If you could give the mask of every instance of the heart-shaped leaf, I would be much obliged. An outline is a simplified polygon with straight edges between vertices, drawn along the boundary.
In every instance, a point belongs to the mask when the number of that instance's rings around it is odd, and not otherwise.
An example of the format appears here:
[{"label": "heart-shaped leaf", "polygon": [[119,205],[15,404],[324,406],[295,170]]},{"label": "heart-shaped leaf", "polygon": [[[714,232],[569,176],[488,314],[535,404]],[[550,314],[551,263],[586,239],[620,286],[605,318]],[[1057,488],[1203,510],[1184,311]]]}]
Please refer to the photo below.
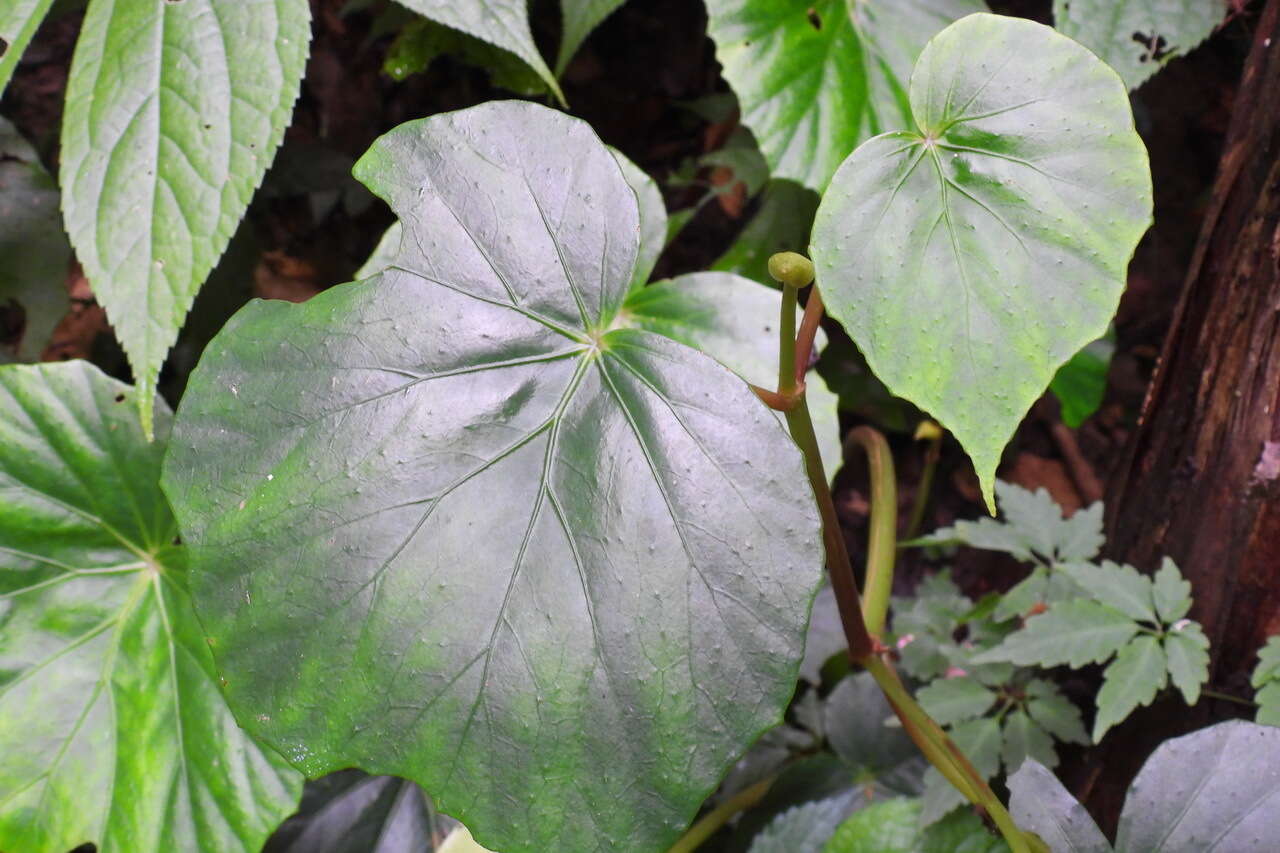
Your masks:
[{"label": "heart-shaped leaf", "polygon": [[380,139],[356,167],[357,176],[390,202],[405,228],[399,255],[385,273],[322,293],[305,304],[252,303],[211,343],[190,381],[166,464],[165,485],[196,555],[194,587],[229,697],[241,720],[311,775],[346,766],[410,778],[474,831],[481,844],[505,851],[663,849],[748,744],[778,720],[794,689],[808,610],[820,578],[819,523],[797,448],[744,382],[708,357],[652,332],[618,327],[636,261],[639,226],[636,199],[613,157],[585,123],[530,103],[497,102],[404,125]]},{"label": "heart-shaped leaf", "polygon": [[85,362],[0,368],[0,849],[8,851],[65,851],[90,842],[100,850],[257,851],[271,830],[297,805],[302,779],[281,758],[259,747],[236,725],[214,680],[212,659],[188,599],[184,549],[173,544],[177,527],[157,483],[169,412],[157,401],[157,443],[146,442],[132,408],[134,389],[106,377]]},{"label": "heart-shaped leaf", "polygon": [[185,0],[181,2],[94,0],[85,15],[69,77],[61,141],[61,180],[66,226],[77,256],[125,351],[137,381],[144,430],[150,434],[152,396],[160,370],[199,289],[225,249],[281,141],[299,90],[310,40],[310,14],[307,0]]},{"label": "heart-shaped leaf", "polygon": [[948,27],[927,45],[911,78],[910,99],[918,130],[883,135],[865,143],[842,164],[818,210],[811,252],[828,311],[846,327],[888,389],[924,408],[953,432],[972,458],[990,507],[996,465],[1007,440],[1063,362],[1104,332],[1123,290],[1127,263],[1151,219],[1152,189],[1146,150],[1135,131],[1126,90],[1114,72],[1085,49],[1047,27],[1021,19],[974,14]]},{"label": "heart-shaped leaf", "polygon": [[4,91],[21,56],[35,34],[54,0],[7,0],[4,8],[0,10],[0,94]]},{"label": "heart-shaped leaf", "polygon": [[981,0],[731,0],[707,0],[708,33],[715,42],[717,56],[741,106],[742,120],[754,133],[775,178],[789,178],[821,193],[840,164],[862,142],[881,132],[905,130],[911,126],[911,110],[907,100],[907,81],[915,60],[930,37],[951,22],[969,13],[987,11]]}]

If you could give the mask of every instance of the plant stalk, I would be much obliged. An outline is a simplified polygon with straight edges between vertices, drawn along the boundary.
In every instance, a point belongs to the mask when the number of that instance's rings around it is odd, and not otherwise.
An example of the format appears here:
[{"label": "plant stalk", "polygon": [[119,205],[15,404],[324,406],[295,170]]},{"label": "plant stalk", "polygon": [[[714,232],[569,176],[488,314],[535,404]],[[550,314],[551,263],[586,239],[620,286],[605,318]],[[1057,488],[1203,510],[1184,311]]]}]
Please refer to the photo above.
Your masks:
[{"label": "plant stalk", "polygon": [[847,459],[853,446],[861,447],[867,456],[870,479],[870,502],[869,535],[866,562],[866,573],[863,591],[863,610],[864,622],[870,634],[877,638],[883,634],[891,594],[896,553],[897,499],[895,470],[891,451],[882,433],[866,425],[853,429],[844,440],[844,454]]},{"label": "plant stalk", "polygon": [[915,434],[915,439],[927,441],[923,468],[906,529],[905,540],[914,539],[919,533],[929,502],[940,456],[943,433],[941,427],[933,421],[925,420],[918,427]]},{"label": "plant stalk", "polygon": [[739,792],[695,822],[676,842],[667,853],[692,853],[737,814],[753,806],[765,795],[776,779],[776,776],[771,776]]}]

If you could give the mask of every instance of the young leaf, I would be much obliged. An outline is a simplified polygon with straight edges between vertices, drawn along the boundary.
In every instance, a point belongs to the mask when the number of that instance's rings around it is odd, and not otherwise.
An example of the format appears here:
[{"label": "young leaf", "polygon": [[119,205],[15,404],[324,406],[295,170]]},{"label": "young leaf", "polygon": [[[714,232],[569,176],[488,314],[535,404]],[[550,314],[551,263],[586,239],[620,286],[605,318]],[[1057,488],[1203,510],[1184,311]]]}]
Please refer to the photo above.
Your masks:
[{"label": "young leaf", "polygon": [[979,663],[1005,661],[1021,665],[1053,666],[1065,664],[1075,669],[1090,663],[1100,663],[1122,648],[1138,632],[1138,624],[1117,610],[1090,600],[1076,599],[1055,605],[1046,612],[1029,619],[1023,629],[1010,635],[996,648],[977,656],[974,660]]},{"label": "young leaf", "polygon": [[1164,648],[1169,675],[1173,685],[1180,691],[1188,705],[1194,705],[1198,700],[1202,685],[1209,679],[1209,641],[1198,623],[1188,621],[1186,624],[1168,629],[1164,639]]},{"label": "young leaf", "polygon": [[1122,721],[1136,708],[1150,703],[1158,691],[1166,685],[1168,677],[1168,664],[1163,650],[1157,638],[1145,634],[1137,637],[1120,649],[1116,657],[1105,669],[1103,684],[1097,695],[1097,710],[1092,735],[1093,742],[1099,742],[1108,729]]},{"label": "young leaf", "polygon": [[1157,623],[1158,619],[1153,604],[1153,582],[1130,566],[1122,566],[1110,561],[1103,561],[1100,565],[1089,563],[1072,563],[1060,565],[1055,570],[1070,578],[1097,600],[1135,620]]},{"label": "young leaf", "polygon": [[969,13],[987,11],[983,0],[872,0],[851,4],[843,0],[708,0],[708,33],[716,44],[716,56],[741,105],[742,122],[753,131],[775,177],[790,179],[822,193],[839,165],[861,142],[881,132],[904,130],[912,126],[906,83],[916,60],[928,39],[948,24]]},{"label": "young leaf", "polygon": [[[622,311],[635,327],[662,334],[712,356],[750,383],[769,388],[777,387],[778,347],[777,323],[781,304],[781,291],[729,273],[706,272],[689,274],[634,290],[628,297]],[[830,479],[843,463],[837,400],[821,377],[811,371],[806,377],[806,393],[824,465]],[[814,348],[819,351],[826,345],[826,334],[819,329]]]},{"label": "young leaf", "polygon": [[1054,0],[1054,22],[1059,31],[1083,44],[1118,72],[1129,89],[1135,89],[1172,59],[1187,53],[1207,38],[1227,14],[1226,0]]},{"label": "young leaf", "polygon": [[970,454],[990,507],[996,465],[1009,436],[1064,362],[1106,330],[1124,286],[1127,263],[1151,220],[1152,186],[1146,151],[1134,128],[1127,93],[1115,73],[1084,48],[1044,26],[1022,19],[973,14],[940,32],[923,51],[911,77],[910,102],[918,131],[886,134],[866,142],[841,165],[819,207],[811,251],[827,307],[860,347],[872,369],[893,393],[911,400],[948,427]]},{"label": "young leaf", "polygon": [[1119,823],[1116,850],[1120,853],[1147,853],[1151,851],[1192,851],[1208,853],[1263,853],[1272,849],[1280,829],[1280,729],[1239,721],[1229,721],[1162,743],[1144,766],[1129,789]]},{"label": "young leaf", "polygon": [[1259,661],[1251,677],[1251,684],[1256,692],[1255,699],[1259,707],[1256,717],[1257,722],[1274,726],[1280,726],[1280,636],[1272,636],[1258,653]]},{"label": "young leaf", "polygon": [[144,431],[150,435],[152,399],[160,368],[199,289],[228,243],[281,140],[299,90],[310,37],[310,15],[307,0],[185,0],[181,2],[106,2],[90,3],[78,41],[68,83],[62,134],[61,180],[66,228],[99,303],[104,307],[133,368]]},{"label": "young leaf", "polygon": [[1078,707],[1061,695],[1054,683],[1041,679],[1033,679],[1027,684],[1026,691],[1028,695],[1027,711],[1031,718],[1054,737],[1065,742],[1087,745],[1089,741]]},{"label": "young leaf", "polygon": [[53,0],[8,0],[0,11],[0,75],[0,95],[4,91],[17,64],[52,4]]},{"label": "young leaf", "polygon": [[1005,716],[1003,724],[1003,742],[1001,754],[1004,767],[1011,772],[1020,767],[1029,757],[1050,768],[1057,766],[1058,760],[1052,737],[1023,710],[1013,710]]},{"label": "young leaf", "polygon": [[561,38],[556,61],[555,72],[557,76],[563,74],[570,61],[588,35],[606,18],[622,5],[625,0],[560,0],[562,25]]},{"label": "young leaf", "polygon": [[1171,624],[1183,618],[1189,612],[1192,602],[1190,582],[1184,579],[1173,560],[1164,556],[1160,568],[1153,577],[1153,589],[1154,603],[1161,622]]},{"label": "young leaf", "polygon": [[0,233],[0,306],[13,302],[21,307],[25,318],[21,337],[15,349],[0,348],[0,363],[11,360],[28,361],[37,359],[49,340],[58,322],[68,312],[69,300],[65,282],[71,250],[62,226],[58,190],[52,178],[41,164],[34,150],[9,122],[0,117],[0,222],[5,223]]},{"label": "young leaf", "polygon": [[558,82],[544,61],[533,39],[528,17],[527,0],[472,0],[460,3],[453,0],[398,0],[407,8],[427,18],[487,42],[516,55],[539,75],[559,101],[565,101]]},{"label": "young leaf", "polygon": [[395,265],[376,277],[323,292],[306,303],[250,302],[218,335],[191,376],[165,469],[165,484],[196,557],[193,585],[230,701],[244,722],[311,774],[346,765],[413,779],[487,846],[505,851],[595,848],[664,849],[746,746],[779,719],[794,690],[809,607],[823,573],[818,518],[797,447],[743,381],[708,357],[662,336],[616,324],[637,261],[637,201],[613,157],[586,123],[525,102],[494,102],[404,125],[381,138],[356,166],[356,175],[387,200],[407,229]]},{"label": "young leaf", "polygon": [[949,725],[980,716],[986,713],[996,701],[996,693],[972,678],[962,677],[936,679],[917,693],[918,701],[939,725]]},{"label": "young leaf", "polygon": [[1029,760],[1010,776],[1008,782],[1010,793],[1009,811],[1020,828],[1036,833],[1054,853],[1111,853],[1112,847],[1082,805],[1067,791],[1050,770],[1033,760]]},{"label": "young leaf", "polygon": [[918,822],[921,809],[920,801],[904,798],[895,798],[873,804],[856,812],[838,826],[824,849],[824,853],[914,853],[919,836]]},{"label": "young leaf", "polygon": [[172,543],[178,530],[157,482],[169,417],[163,401],[157,402],[157,443],[146,443],[133,410],[135,390],[107,377],[86,362],[0,367],[0,579],[0,655],[4,672],[0,701],[0,850],[65,851],[90,842],[102,850],[258,851],[271,830],[296,807],[303,780],[278,756],[259,747],[237,727],[216,683],[209,648],[188,599],[185,551]]},{"label": "young leaf", "polygon": [[371,776],[347,769],[306,784],[298,813],[283,823],[267,842],[262,853],[398,853],[411,850],[426,853],[434,852],[455,822],[435,813],[417,785],[391,776]]}]

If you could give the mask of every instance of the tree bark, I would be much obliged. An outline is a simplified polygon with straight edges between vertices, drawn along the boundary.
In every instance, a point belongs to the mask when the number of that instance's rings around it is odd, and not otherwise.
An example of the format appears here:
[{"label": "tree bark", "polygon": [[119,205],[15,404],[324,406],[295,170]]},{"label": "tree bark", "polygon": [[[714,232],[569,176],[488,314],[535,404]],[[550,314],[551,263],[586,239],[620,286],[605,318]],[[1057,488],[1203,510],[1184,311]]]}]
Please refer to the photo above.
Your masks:
[{"label": "tree bark", "polygon": [[[1211,685],[1216,689],[1248,698],[1247,679],[1265,637],[1280,632],[1280,0],[1267,0],[1244,71],[1213,192],[1177,310],[1134,435],[1109,483],[1107,514],[1109,555],[1151,572],[1165,555],[1172,557],[1192,584],[1195,603],[1191,616],[1202,623],[1212,643]],[[1195,715],[1164,704],[1143,718],[1143,743],[1209,721],[1203,700]],[[1111,824],[1117,798],[1146,754],[1127,745],[1135,763],[1132,768],[1107,767],[1089,802]],[[1123,727],[1107,741],[1122,737]]]}]

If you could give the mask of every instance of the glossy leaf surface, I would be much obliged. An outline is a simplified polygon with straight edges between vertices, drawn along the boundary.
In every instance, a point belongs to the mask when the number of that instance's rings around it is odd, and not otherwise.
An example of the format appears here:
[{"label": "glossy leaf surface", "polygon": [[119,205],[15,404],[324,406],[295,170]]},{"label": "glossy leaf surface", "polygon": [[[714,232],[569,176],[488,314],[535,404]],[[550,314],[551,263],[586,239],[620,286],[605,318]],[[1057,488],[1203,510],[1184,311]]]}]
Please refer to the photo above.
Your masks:
[{"label": "glossy leaf surface", "polygon": [[52,4],[54,0],[6,0],[4,8],[0,8],[0,94],[4,91],[20,58],[36,32]]},{"label": "glossy leaf surface", "polygon": [[1152,187],[1146,152],[1134,128],[1126,90],[1115,73],[1082,47],[1048,28],[1022,19],[974,14],[947,28],[930,42],[911,77],[910,98],[917,131],[882,135],[861,146],[839,169],[817,213],[811,251],[828,311],[842,323],[890,391],[919,405],[954,433],[973,460],[989,504],[999,455],[1020,421],[1065,361],[1104,332],[1124,287],[1127,264],[1151,217]]},{"label": "glossy leaf surface", "polygon": [[1036,833],[1056,853],[1111,853],[1112,847],[1083,806],[1070,794],[1049,769],[1031,759],[1009,777],[1010,800],[1009,811],[1020,828]]},{"label": "glossy leaf surface", "polygon": [[5,223],[0,233],[0,306],[16,303],[22,309],[24,320],[21,336],[13,348],[0,346],[0,362],[11,360],[29,361],[37,359],[49,341],[57,324],[70,307],[66,282],[71,249],[62,227],[58,189],[33,149],[6,120],[0,117],[0,222]]},{"label": "glossy leaf surface", "polygon": [[222,254],[283,137],[303,75],[310,36],[310,14],[307,0],[96,0],[88,6],[72,63],[63,121],[60,180],[66,226],[77,256],[127,355],[137,381],[143,426],[149,431],[152,393],[161,367],[198,290]]},{"label": "glossy leaf surface", "polygon": [[708,29],[724,74],[740,100],[742,122],[753,131],[775,178],[791,179],[821,193],[842,161],[862,142],[882,132],[907,130],[912,124],[907,92],[912,66],[928,39],[948,24],[969,13],[987,11],[981,0],[818,0],[708,0]]},{"label": "glossy leaf surface", "polygon": [[636,199],[612,156],[586,124],[535,104],[499,102],[404,125],[381,138],[357,166],[357,175],[390,203],[406,229],[394,266],[369,280],[328,290],[304,304],[253,303],[231,320],[194,371],[179,416],[164,482],[197,558],[193,584],[231,703],[243,722],[311,774],[351,765],[415,780],[486,847],[504,850],[660,849],[674,838],[745,746],[778,720],[794,689],[809,607],[822,573],[818,521],[798,449],[745,383],[707,356],[651,332],[616,326],[636,263],[639,227]]},{"label": "glossy leaf surface", "polygon": [[177,527],[157,483],[169,416],[163,402],[157,403],[157,442],[146,442],[133,411],[135,390],[108,378],[83,361],[62,364],[0,367],[0,849],[17,853],[69,850],[87,842],[104,851],[172,850],[222,852],[259,850],[268,833],[297,805],[302,779],[279,757],[258,747],[236,724],[216,684],[209,649],[190,605],[184,551],[173,544]]},{"label": "glossy leaf surface", "polygon": [[1129,89],[1136,88],[1171,60],[1188,52],[1204,41],[1223,20],[1227,13],[1227,0],[1054,0],[1054,22],[1059,31],[1083,44],[1118,71]]}]

